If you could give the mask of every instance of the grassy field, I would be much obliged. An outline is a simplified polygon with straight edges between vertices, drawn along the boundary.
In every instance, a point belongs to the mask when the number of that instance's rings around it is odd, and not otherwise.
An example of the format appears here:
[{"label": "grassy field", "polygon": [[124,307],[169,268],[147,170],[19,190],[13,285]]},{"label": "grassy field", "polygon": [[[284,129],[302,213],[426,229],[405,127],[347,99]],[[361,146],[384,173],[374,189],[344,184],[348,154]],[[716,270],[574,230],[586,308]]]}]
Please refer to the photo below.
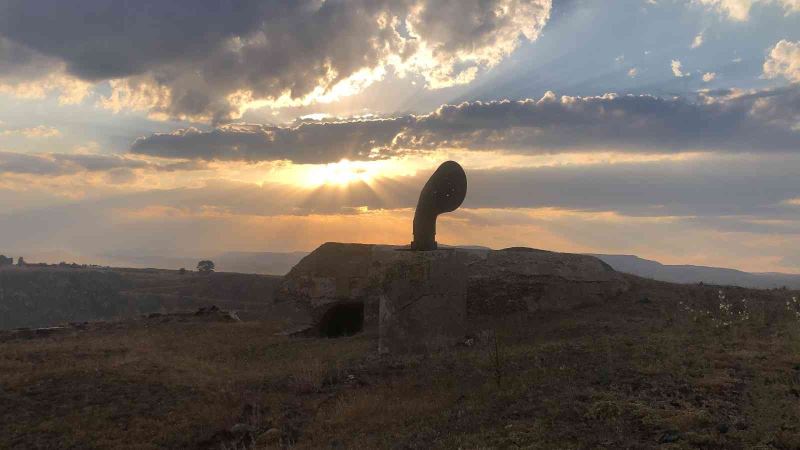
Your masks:
[{"label": "grassy field", "polygon": [[25,327],[48,327],[65,323],[130,318],[154,312],[162,313],[196,309],[203,306],[215,305],[221,308],[238,310],[243,317],[257,318],[272,304],[274,292],[283,277],[265,275],[226,273],[200,274],[196,272],[181,273],[173,270],[109,268],[35,267],[0,267],[0,330]]},{"label": "grassy field", "polygon": [[760,291],[706,286],[679,286],[632,278],[634,285],[630,292],[604,306],[499,318],[473,318],[473,335],[464,345],[436,354],[386,358],[376,356],[377,338],[369,333],[338,339],[291,338],[275,336],[279,322],[262,321],[231,323],[200,321],[177,322],[141,321],[106,326],[57,337],[0,343],[0,448],[299,448],[530,448],[553,449],[606,448],[800,448],[800,307],[789,290]]}]

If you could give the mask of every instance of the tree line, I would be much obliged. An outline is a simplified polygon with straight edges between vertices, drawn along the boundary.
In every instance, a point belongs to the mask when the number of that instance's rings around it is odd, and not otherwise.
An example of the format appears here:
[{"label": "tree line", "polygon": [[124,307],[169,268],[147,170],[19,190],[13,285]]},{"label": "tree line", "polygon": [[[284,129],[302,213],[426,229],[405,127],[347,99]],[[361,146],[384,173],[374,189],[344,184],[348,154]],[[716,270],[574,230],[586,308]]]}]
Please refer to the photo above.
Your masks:
[{"label": "tree line", "polygon": [[[14,258],[12,257],[7,257],[4,255],[0,254],[0,266],[10,266],[14,265]],[[17,266],[22,266],[26,265],[26,264],[23,257],[19,257],[17,261]]]},{"label": "tree line", "polygon": [[[203,273],[209,273],[215,271],[215,263],[210,260],[202,260],[197,265],[197,271]],[[14,266],[14,258],[0,254],[0,267],[5,266]],[[17,258],[17,266],[35,265],[38,266],[48,266],[48,264],[27,264],[22,256]],[[88,267],[85,265],[79,265],[75,263],[70,264],[62,262],[58,264],[58,266],[81,267]],[[179,270],[182,274],[186,272],[186,269],[182,268]]]}]

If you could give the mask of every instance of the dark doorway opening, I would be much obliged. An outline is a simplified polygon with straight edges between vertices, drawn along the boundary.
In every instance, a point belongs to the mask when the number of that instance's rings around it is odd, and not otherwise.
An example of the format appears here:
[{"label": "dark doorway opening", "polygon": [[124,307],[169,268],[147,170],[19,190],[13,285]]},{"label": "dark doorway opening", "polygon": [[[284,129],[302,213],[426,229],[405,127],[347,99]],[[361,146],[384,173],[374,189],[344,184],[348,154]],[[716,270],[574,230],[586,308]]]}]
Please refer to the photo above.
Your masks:
[{"label": "dark doorway opening", "polygon": [[364,304],[360,302],[356,303],[348,303],[338,304],[334,306],[325,313],[320,322],[320,336],[333,338],[353,335],[362,331],[364,318]]}]

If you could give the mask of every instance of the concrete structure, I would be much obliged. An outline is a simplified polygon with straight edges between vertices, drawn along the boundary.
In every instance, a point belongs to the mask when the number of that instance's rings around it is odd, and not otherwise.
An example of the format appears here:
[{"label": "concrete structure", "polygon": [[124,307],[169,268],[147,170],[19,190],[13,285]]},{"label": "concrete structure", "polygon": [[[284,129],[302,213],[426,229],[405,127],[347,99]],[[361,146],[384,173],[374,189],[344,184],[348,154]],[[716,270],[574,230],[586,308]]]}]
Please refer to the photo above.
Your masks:
[{"label": "concrete structure", "polygon": [[485,259],[469,266],[468,311],[470,315],[496,315],[517,312],[533,312],[551,310],[567,310],[584,305],[598,304],[612,299],[628,289],[628,284],[624,277],[600,260],[592,256],[552,252],[527,248],[511,248],[503,250],[486,252]]},{"label": "concrete structure", "polygon": [[338,311],[351,316],[355,314],[362,316],[361,322],[365,330],[377,330],[379,323],[379,310],[381,303],[396,305],[414,288],[434,296],[448,292],[457,293],[460,302],[465,303],[464,287],[466,276],[463,269],[469,261],[479,257],[463,250],[445,249],[428,252],[416,252],[393,246],[354,244],[326,243],[299,262],[286,276],[276,298],[276,304],[281,315],[291,319],[287,330],[325,336],[338,334],[328,328],[332,324],[336,329],[340,321],[352,320],[330,313]]},{"label": "concrete structure", "polygon": [[382,284],[379,294],[379,350],[380,354],[434,351],[464,340],[467,329],[466,317],[467,279],[466,266],[470,255],[455,249],[446,249],[424,252],[399,252],[405,257],[391,261],[386,267],[382,279]]},{"label": "concrete structure", "polygon": [[417,252],[398,247],[377,245],[326,243],[306,257],[287,274],[276,299],[276,313],[288,318],[287,332],[321,336],[347,335],[361,330],[378,331],[381,338],[380,350],[386,352],[426,351],[455,342],[463,338],[471,317],[551,310],[565,310],[579,306],[609,301],[627,289],[625,278],[595,257],[522,248],[500,250],[442,249],[425,252]]}]

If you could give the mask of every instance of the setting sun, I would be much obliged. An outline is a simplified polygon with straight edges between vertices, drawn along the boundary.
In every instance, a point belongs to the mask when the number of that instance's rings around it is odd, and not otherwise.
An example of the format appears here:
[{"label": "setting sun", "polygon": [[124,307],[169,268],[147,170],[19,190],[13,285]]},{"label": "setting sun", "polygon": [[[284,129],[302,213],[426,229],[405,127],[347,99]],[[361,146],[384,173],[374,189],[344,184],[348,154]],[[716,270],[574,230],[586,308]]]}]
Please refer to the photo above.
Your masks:
[{"label": "setting sun", "polygon": [[368,163],[360,162],[352,162],[346,159],[343,159],[338,162],[317,166],[310,170],[305,180],[305,184],[311,186],[329,185],[346,186],[355,182],[370,182],[374,175]]}]

